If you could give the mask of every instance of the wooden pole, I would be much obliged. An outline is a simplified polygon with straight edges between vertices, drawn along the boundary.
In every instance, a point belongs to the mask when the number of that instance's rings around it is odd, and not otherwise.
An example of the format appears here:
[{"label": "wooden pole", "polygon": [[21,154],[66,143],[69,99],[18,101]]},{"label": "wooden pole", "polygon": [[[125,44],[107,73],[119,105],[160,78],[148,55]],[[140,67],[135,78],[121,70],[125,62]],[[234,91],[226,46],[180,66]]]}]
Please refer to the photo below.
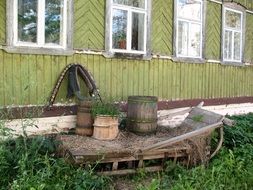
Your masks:
[{"label": "wooden pole", "polygon": [[142,149],[141,151],[143,152],[148,151],[152,149],[156,149],[161,148],[165,146],[168,146],[182,141],[196,136],[201,135],[201,134],[214,129],[218,128],[223,125],[223,122],[221,120],[220,122],[213,124],[207,126],[202,128],[185,134],[175,137],[172,138],[161,142],[159,142],[155,144]]}]

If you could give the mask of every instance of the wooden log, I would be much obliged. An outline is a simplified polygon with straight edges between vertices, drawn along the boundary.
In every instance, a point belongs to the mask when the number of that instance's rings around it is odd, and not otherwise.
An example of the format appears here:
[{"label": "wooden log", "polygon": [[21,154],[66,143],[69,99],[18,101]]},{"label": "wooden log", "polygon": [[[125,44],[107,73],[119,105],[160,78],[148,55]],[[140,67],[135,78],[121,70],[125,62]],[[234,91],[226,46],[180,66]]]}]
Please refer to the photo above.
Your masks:
[{"label": "wooden log", "polygon": [[222,145],[224,138],[224,134],[223,127],[221,127],[219,131],[219,138],[220,138],[216,149],[212,154],[210,157],[210,159],[214,157],[220,149],[222,146]]},{"label": "wooden log", "polygon": [[202,134],[215,129],[220,127],[223,123],[221,121],[216,123],[215,123],[199,129],[182,135],[175,137],[172,138],[161,142],[159,142],[155,144],[142,149],[141,151],[144,152],[154,149],[163,148],[161,147],[169,146],[171,145],[182,141],[188,139]]},{"label": "wooden log", "polygon": [[[121,175],[134,174],[138,172],[140,170],[138,169],[123,169],[125,170],[121,170],[109,171],[97,172],[97,174],[102,175],[112,176],[115,175]],[[151,166],[153,167],[148,167],[144,168],[144,171],[149,172],[153,172],[160,171],[164,168],[161,166]]]},{"label": "wooden log", "polygon": [[181,110],[176,110],[175,112],[169,113],[165,115],[159,116],[158,120],[159,119],[160,120],[167,119],[171,119],[176,116],[183,115],[190,112],[192,108],[186,108],[185,110],[179,109]]}]

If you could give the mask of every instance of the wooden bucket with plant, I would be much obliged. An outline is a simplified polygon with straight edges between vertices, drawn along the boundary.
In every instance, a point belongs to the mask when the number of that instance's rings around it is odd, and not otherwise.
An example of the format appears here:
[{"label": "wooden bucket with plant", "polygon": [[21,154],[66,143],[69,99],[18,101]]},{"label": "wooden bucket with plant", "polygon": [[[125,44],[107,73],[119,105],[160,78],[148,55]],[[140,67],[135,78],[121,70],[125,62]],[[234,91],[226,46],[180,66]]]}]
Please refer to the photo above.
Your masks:
[{"label": "wooden bucket with plant", "polygon": [[94,125],[93,137],[100,140],[112,140],[116,138],[118,134],[119,130],[118,129],[118,122],[119,110],[117,106],[111,103],[94,102],[92,105],[91,112],[94,119],[94,122],[93,127]]}]

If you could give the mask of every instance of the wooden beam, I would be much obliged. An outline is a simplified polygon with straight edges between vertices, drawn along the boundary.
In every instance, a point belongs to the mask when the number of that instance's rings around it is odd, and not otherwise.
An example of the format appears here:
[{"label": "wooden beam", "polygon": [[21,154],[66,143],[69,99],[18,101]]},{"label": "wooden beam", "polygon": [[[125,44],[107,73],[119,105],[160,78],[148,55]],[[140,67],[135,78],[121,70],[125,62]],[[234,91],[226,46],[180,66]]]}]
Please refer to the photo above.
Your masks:
[{"label": "wooden beam", "polygon": [[[109,171],[97,172],[97,174],[102,175],[112,176],[113,175],[120,175],[133,174],[137,173],[139,169],[124,169],[126,170],[121,170]],[[148,167],[144,168],[144,171],[149,172],[153,172],[160,171],[164,168],[161,166],[151,166],[153,167]]]}]

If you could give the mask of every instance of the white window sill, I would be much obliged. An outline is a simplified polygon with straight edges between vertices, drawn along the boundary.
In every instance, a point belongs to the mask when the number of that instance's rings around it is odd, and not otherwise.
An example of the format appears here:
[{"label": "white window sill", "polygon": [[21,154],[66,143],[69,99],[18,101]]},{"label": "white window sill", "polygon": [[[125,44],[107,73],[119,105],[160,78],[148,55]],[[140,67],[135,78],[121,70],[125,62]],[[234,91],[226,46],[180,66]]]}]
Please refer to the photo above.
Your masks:
[{"label": "white window sill", "polygon": [[240,62],[236,61],[238,62],[234,61],[227,61],[223,60],[221,63],[221,65],[235,66],[244,66],[246,65],[242,62]]},{"label": "white window sill", "polygon": [[69,56],[74,54],[74,51],[72,49],[54,48],[38,47],[34,47],[16,46],[6,46],[2,48],[8,53],[12,53],[29,54],[46,55],[64,55]]},{"label": "white window sill", "polygon": [[172,57],[172,59],[174,62],[178,62],[193,63],[206,63],[206,60],[202,58],[187,57]]},{"label": "white window sill", "polygon": [[109,58],[120,58],[135,59],[147,60],[151,60],[152,58],[152,57],[151,53],[144,53],[146,54],[140,53],[138,53],[134,52],[136,53],[122,52],[105,52],[103,53],[104,57]]}]

